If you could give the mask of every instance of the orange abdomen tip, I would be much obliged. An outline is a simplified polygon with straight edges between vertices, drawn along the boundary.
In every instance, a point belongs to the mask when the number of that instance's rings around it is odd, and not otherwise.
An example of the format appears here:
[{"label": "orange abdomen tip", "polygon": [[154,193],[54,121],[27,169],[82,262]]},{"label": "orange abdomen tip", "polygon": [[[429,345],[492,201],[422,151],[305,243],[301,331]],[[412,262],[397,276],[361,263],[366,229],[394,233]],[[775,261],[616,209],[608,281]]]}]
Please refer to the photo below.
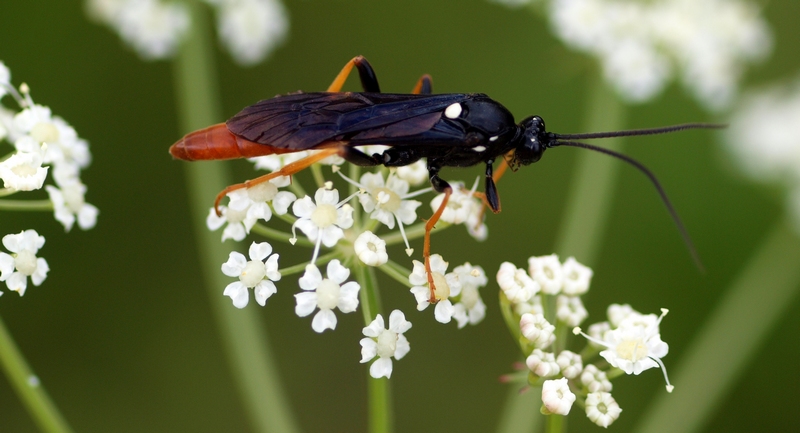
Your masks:
[{"label": "orange abdomen tip", "polygon": [[220,160],[253,157],[281,153],[281,150],[268,145],[255,143],[235,135],[229,131],[225,123],[220,123],[188,134],[171,146],[169,150],[171,155],[177,159],[192,161],[197,160]]}]

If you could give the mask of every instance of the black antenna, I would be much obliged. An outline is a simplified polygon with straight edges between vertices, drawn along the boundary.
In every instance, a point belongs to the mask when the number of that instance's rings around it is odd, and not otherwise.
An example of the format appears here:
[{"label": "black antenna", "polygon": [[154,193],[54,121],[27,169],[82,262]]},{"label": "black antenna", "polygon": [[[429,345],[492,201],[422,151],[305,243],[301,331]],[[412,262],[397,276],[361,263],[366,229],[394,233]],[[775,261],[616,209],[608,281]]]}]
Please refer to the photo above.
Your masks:
[{"label": "black antenna", "polygon": [[[567,146],[587,149],[602,153],[619,159],[630,164],[646,175],[654,185],[678,229],[696,265],[701,272],[706,271],[689,235],[666,193],[655,175],[644,165],[631,157],[615,151],[601,147],[579,142],[569,141],[554,141],[547,147]],[[709,124],[686,124],[668,127],[651,129],[646,129],[601,133],[579,134],[556,134],[557,138],[577,137],[581,136],[586,139],[616,137],[634,135],[642,135],[666,133],[684,129],[701,128],[715,128],[724,127],[723,125]]]},{"label": "black antenna", "polygon": [[719,129],[726,128],[728,124],[696,123],[682,124],[664,127],[618,131],[592,133],[572,134],[553,134],[553,138],[557,140],[593,139],[648,135],[662,134],[692,129]]}]

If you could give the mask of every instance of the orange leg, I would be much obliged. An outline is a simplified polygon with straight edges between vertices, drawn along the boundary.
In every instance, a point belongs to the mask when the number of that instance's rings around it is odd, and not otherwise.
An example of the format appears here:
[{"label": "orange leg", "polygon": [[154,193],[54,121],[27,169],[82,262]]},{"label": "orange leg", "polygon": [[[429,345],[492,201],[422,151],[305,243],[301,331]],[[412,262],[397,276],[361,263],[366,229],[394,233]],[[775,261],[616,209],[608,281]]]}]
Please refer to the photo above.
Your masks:
[{"label": "orange leg", "polygon": [[314,153],[304,158],[286,165],[279,170],[242,183],[231,185],[227,187],[217,195],[214,205],[215,210],[218,216],[221,216],[221,212],[219,209],[219,204],[224,196],[233,191],[244,188],[248,188],[263,183],[280,176],[291,176],[317,162],[327,157],[331,156],[340,152],[342,146],[336,146],[315,151]]},{"label": "orange leg", "polygon": [[367,60],[362,56],[357,56],[346,63],[346,64],[328,88],[326,92],[340,92],[354,66],[358,69],[359,74],[362,85],[365,92],[372,92],[379,93],[380,89],[373,69]]},{"label": "orange leg", "polygon": [[418,80],[411,93],[414,94],[432,94],[432,80],[431,75],[425,74]]},{"label": "orange leg", "polygon": [[430,290],[430,297],[429,302],[434,303],[438,302],[435,296],[435,285],[433,279],[432,271],[430,265],[430,238],[431,232],[443,213],[447,205],[453,188],[449,187],[444,190],[445,196],[440,206],[430,219],[426,222],[425,229],[423,255],[426,273]]}]

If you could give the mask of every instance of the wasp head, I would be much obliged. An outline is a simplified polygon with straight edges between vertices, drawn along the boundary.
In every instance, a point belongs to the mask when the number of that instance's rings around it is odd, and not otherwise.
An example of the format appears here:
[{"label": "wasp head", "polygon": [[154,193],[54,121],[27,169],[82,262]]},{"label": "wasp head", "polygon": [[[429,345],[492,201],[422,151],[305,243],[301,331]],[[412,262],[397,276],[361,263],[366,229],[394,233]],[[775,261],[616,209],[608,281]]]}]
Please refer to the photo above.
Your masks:
[{"label": "wasp head", "polygon": [[544,120],[538,116],[532,116],[523,120],[519,125],[519,132],[515,142],[513,158],[508,162],[510,167],[514,170],[518,169],[520,165],[528,165],[538,161],[553,138],[551,133],[546,132]]}]

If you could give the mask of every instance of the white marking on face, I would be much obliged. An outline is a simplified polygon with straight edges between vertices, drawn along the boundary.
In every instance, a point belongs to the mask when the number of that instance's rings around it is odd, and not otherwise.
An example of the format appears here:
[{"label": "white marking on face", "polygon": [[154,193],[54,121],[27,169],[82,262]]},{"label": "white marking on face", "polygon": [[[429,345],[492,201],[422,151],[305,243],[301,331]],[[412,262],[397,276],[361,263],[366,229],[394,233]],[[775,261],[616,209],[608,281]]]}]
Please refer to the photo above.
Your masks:
[{"label": "white marking on face", "polygon": [[462,111],[462,106],[458,103],[454,103],[450,105],[445,109],[444,113],[447,118],[454,119],[458,118]]},{"label": "white marking on face", "polygon": [[475,148],[472,149],[477,152],[482,152],[486,150],[486,147],[481,145],[473,147]]},{"label": "white marking on face", "polygon": [[498,138],[498,136],[493,136],[489,138],[489,142],[490,141],[492,142],[497,140]]}]

